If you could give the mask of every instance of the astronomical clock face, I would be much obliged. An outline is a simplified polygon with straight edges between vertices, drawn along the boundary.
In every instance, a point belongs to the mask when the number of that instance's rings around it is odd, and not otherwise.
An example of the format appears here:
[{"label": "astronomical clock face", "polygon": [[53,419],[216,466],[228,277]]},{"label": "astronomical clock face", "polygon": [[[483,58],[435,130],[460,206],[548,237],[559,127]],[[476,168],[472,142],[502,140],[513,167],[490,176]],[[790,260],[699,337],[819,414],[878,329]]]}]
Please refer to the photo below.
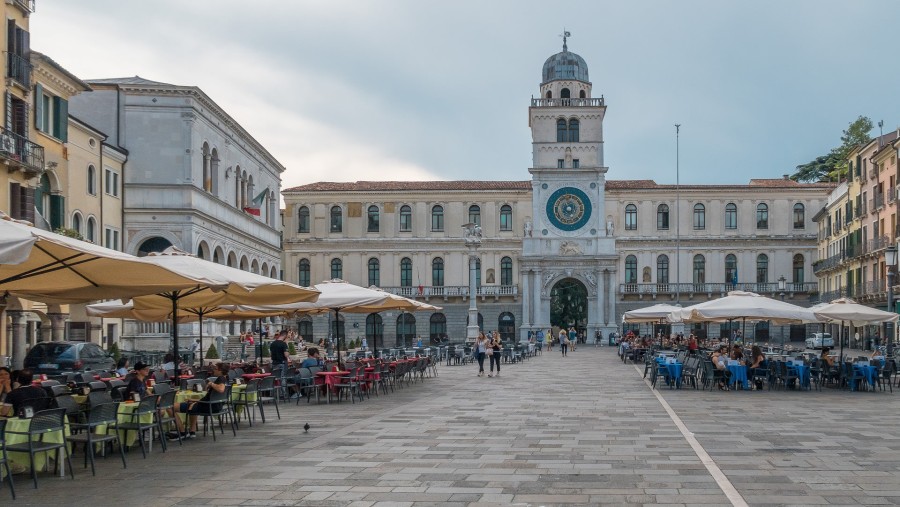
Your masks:
[{"label": "astronomical clock face", "polygon": [[590,220],[591,210],[591,203],[589,198],[582,190],[572,187],[564,187],[555,191],[547,201],[547,215],[550,222],[557,228],[563,231],[575,231],[583,227]]}]

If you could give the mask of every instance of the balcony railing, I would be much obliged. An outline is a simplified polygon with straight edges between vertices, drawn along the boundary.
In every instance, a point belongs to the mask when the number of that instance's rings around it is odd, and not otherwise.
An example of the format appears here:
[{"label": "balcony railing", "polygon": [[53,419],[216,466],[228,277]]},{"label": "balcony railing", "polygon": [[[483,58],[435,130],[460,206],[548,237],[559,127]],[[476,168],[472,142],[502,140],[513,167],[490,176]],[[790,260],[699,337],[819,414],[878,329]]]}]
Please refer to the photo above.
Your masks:
[{"label": "balcony railing", "polygon": [[531,103],[531,107],[600,107],[604,105],[604,100],[602,96],[601,98],[532,98]]},{"label": "balcony railing", "polygon": [[879,193],[874,195],[872,199],[870,200],[871,208],[874,211],[880,209],[884,204],[884,197],[883,193]]},{"label": "balcony railing", "polygon": [[27,89],[31,87],[31,82],[32,66],[30,62],[26,57],[11,52],[7,54],[7,77],[16,81]]},{"label": "balcony railing", "polygon": [[[399,287],[382,287],[380,288],[390,293],[410,298],[425,297],[442,297],[446,298],[453,297],[468,297],[470,293],[468,286],[403,286]],[[483,297],[518,296],[518,285],[482,285],[476,289],[477,296]]]},{"label": "balcony railing", "polygon": [[29,13],[33,13],[35,10],[35,0],[12,0],[13,3],[25,12]]},{"label": "balcony railing", "polygon": [[30,141],[26,138],[4,128],[0,127],[0,161],[12,169],[21,169],[27,176],[33,177],[44,172],[44,148],[36,143]]},{"label": "balcony railing", "polygon": [[[705,293],[723,294],[733,290],[738,290],[770,295],[779,294],[778,283],[772,282],[764,283],[740,283],[736,284],[718,283],[624,283],[619,285],[619,293],[624,294],[657,295],[674,295],[676,291],[682,294]],[[787,282],[785,290],[785,294],[815,292],[817,288],[817,282]]]}]

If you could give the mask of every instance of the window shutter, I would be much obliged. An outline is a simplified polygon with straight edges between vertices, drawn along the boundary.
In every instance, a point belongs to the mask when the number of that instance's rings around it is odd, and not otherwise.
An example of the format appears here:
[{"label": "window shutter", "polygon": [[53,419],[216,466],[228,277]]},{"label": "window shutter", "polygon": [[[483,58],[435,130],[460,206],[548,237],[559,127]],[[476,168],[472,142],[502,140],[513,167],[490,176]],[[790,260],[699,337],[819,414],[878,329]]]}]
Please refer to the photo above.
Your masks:
[{"label": "window shutter", "polygon": [[5,93],[5,121],[4,125],[7,131],[13,130],[12,127],[13,111],[12,94],[7,90]]},{"label": "window shutter", "polygon": [[33,194],[34,202],[38,212],[46,218],[49,216],[49,210],[43,209],[43,195],[44,191],[43,186],[39,185],[34,189]]},{"label": "window shutter", "polygon": [[49,215],[51,227],[54,231],[65,226],[64,221],[64,197],[60,195],[51,195],[50,198],[50,215]]},{"label": "window shutter", "polygon": [[21,219],[21,195],[20,184],[16,182],[10,182],[10,187],[9,194],[10,198],[9,209],[11,216],[16,219]]},{"label": "window shutter", "polygon": [[43,115],[43,87],[39,84],[35,84],[35,92],[33,97],[35,114],[34,123],[35,127],[38,131],[42,131],[46,132],[47,129],[42,125]]},{"label": "window shutter", "polygon": [[[12,55],[16,53],[16,25],[15,20],[11,19],[7,19],[7,47],[8,55]],[[8,72],[12,72],[12,66],[8,66]],[[9,61],[12,62],[12,57],[8,56]]]},{"label": "window shutter", "polygon": [[32,223],[35,222],[34,190],[23,185],[20,189],[21,218]]},{"label": "window shutter", "polygon": [[57,110],[58,130],[59,135],[56,137],[65,143],[67,142],[68,110],[68,104],[67,100],[58,97],[59,106]]}]

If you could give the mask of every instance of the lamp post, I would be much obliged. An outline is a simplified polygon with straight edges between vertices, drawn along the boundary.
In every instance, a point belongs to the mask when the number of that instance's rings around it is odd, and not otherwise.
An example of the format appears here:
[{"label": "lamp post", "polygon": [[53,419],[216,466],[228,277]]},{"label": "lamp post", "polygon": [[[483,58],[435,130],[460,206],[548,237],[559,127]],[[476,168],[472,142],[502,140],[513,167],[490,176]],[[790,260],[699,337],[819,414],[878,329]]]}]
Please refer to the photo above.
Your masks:
[{"label": "lamp post", "polygon": [[468,256],[469,262],[469,297],[470,303],[468,311],[468,318],[466,330],[466,342],[475,341],[479,336],[478,313],[476,302],[476,265],[478,258],[477,250],[481,246],[482,236],[482,232],[481,227],[474,223],[467,223],[462,226],[464,233],[464,240],[469,252]]},{"label": "lamp post", "polygon": [[[885,251],[885,260],[887,276],[887,310],[892,313],[895,313],[893,292],[894,278],[894,268],[897,264],[898,254],[898,249],[896,245],[889,245]],[[895,325],[891,324],[885,323],[885,331],[884,335],[887,340],[887,356],[893,356],[893,338]],[[890,333],[886,332],[890,328]]]},{"label": "lamp post", "polygon": [[676,214],[676,294],[676,305],[680,304],[680,247],[680,128],[681,124],[675,124],[676,132]]},{"label": "lamp post", "polygon": [[[780,292],[780,297],[782,302],[784,302],[785,298],[786,280],[783,275],[778,278],[778,288]],[[782,353],[784,350],[784,335],[783,324],[782,326],[782,349]]]}]

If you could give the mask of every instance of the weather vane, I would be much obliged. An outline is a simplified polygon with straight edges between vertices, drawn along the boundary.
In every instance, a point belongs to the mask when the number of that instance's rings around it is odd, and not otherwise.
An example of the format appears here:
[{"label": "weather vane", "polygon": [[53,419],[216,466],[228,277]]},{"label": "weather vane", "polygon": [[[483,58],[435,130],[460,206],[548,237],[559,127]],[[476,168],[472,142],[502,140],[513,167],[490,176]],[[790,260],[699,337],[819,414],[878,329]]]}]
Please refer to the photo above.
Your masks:
[{"label": "weather vane", "polygon": [[571,37],[571,33],[568,31],[564,29],[563,35],[559,35],[563,38],[563,51],[567,51],[567,37]]}]

